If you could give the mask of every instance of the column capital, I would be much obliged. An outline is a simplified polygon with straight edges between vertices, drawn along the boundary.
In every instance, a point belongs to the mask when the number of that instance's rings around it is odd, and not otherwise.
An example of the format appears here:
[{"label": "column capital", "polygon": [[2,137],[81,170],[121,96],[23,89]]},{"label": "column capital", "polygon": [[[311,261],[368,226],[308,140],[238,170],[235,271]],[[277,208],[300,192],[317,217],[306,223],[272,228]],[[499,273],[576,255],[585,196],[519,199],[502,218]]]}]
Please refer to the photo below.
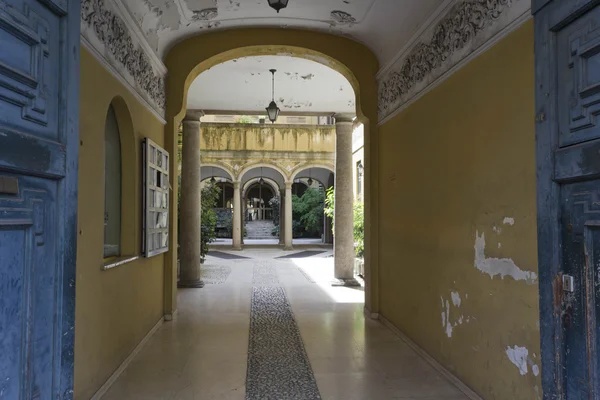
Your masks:
[{"label": "column capital", "polygon": [[294,182],[292,181],[286,181],[285,184],[285,189],[287,190],[291,190],[292,186]]},{"label": "column capital", "polygon": [[241,186],[241,181],[232,181],[233,187],[234,185],[234,190],[239,190]]},{"label": "column capital", "polygon": [[335,115],[334,113],[335,123],[352,123],[355,117],[355,115],[351,113],[336,113]]},{"label": "column capital", "polygon": [[201,110],[187,110],[186,114],[183,120],[183,121],[188,122],[200,122],[200,118],[206,114]]}]

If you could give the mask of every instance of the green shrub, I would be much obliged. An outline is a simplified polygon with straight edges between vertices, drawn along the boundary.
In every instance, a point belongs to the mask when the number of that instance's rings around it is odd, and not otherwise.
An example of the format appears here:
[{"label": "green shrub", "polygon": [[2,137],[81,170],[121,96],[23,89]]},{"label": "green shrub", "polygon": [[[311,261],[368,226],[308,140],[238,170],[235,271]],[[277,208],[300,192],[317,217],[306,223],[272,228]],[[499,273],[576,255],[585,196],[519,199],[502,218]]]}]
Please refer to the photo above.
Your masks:
[{"label": "green shrub", "polygon": [[269,206],[271,207],[272,211],[273,218],[273,222],[276,227],[279,227],[280,221],[280,197],[276,196],[269,201]]},{"label": "green shrub", "polygon": [[355,202],[353,208],[353,215],[354,225],[353,229],[354,235],[354,245],[356,256],[360,258],[364,257],[364,204],[361,202]]},{"label": "green shrub", "polygon": [[[353,206],[353,223],[354,247],[356,256],[360,258],[364,257],[364,204],[361,202],[355,202]],[[326,192],[324,214],[332,219],[332,233],[334,230],[334,210],[335,204],[334,187],[329,187]]]},{"label": "green shrub", "polygon": [[293,194],[292,198],[293,232],[295,237],[320,237],[323,231],[324,205],[325,197],[322,190],[308,187],[301,198]]},{"label": "green shrub", "polygon": [[201,263],[204,263],[205,257],[209,250],[209,243],[213,242],[216,236],[215,230],[217,223],[217,215],[214,209],[215,208],[221,192],[221,189],[216,185],[209,184],[202,188],[201,199]]}]

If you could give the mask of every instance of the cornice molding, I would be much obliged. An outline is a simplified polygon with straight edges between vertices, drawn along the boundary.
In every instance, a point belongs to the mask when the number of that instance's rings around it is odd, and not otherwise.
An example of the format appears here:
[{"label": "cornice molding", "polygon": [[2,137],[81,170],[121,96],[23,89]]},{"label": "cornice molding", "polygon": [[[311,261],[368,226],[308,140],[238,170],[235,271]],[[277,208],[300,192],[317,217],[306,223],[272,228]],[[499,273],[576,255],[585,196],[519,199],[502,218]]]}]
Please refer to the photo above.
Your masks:
[{"label": "cornice molding", "polygon": [[128,80],[124,78],[120,72],[112,65],[105,58],[84,36],[81,36],[81,44],[85,49],[89,51],[92,56],[112,75],[131,92],[131,94],[157,118],[164,126],[166,122],[163,114],[156,111],[156,110],[139,92]]},{"label": "cornice molding", "polygon": [[409,41],[411,43],[395,61],[378,74],[379,92],[378,100],[379,116],[379,124],[386,122],[428,91],[440,83],[476,56],[489,48],[530,18],[531,0],[450,0],[444,3],[446,12],[436,11],[437,18],[428,21],[427,27],[418,32],[420,38]]},{"label": "cornice molding", "polygon": [[384,75],[397,63],[399,59],[406,55],[415,45],[432,26],[437,24],[448,13],[450,8],[456,3],[456,0],[444,0],[428,17],[420,26],[393,58],[384,65],[380,67],[380,69],[376,75],[376,79],[380,79]]},{"label": "cornice molding", "polygon": [[82,42],[106,68],[122,82],[127,82],[126,86],[144,100],[142,103],[147,106],[164,121],[165,109],[165,83],[166,67],[151,50],[143,35],[120,0],[82,0],[81,9],[81,32]]},{"label": "cornice molding", "polygon": [[122,0],[107,0],[115,6],[119,16],[120,16],[129,29],[130,34],[134,36],[138,43],[143,49],[147,56],[149,57],[154,69],[163,77],[167,74],[167,69],[164,63],[157,55],[148,42],[146,37],[139,26],[134,19],[131,12]]}]

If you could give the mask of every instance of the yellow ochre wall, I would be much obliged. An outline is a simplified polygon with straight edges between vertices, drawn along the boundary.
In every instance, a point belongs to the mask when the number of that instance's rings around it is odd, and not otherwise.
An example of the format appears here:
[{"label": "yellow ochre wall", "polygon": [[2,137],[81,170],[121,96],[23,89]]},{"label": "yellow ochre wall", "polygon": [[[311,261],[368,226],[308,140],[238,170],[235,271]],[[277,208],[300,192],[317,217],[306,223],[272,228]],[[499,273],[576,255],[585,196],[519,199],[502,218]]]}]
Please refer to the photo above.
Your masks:
[{"label": "yellow ochre wall", "polygon": [[244,124],[220,124],[202,123],[201,128],[201,150],[228,151],[281,151],[304,152],[326,152],[331,153],[335,152],[335,126],[270,125]]},{"label": "yellow ochre wall", "polygon": [[126,154],[122,161],[123,184],[122,189],[122,254],[135,256],[140,254],[141,227],[141,189],[140,152],[141,140],[147,136],[162,146],[164,139],[164,126],[117,80],[104,69],[88,51],[81,49],[80,133],[79,189],[76,298],[75,373],[75,400],[87,400],[92,396],[132,351],[142,339],[163,316],[163,255],[138,260],[103,272],[104,156],[104,130],[107,111],[111,101],[116,111],[121,137],[122,153]]},{"label": "yellow ochre wall", "polygon": [[[496,399],[541,399],[540,337],[537,281],[516,280],[510,276],[490,275],[480,270],[517,266],[520,270],[537,273],[535,132],[534,127],[534,74],[533,25],[530,21],[470,63],[398,115],[380,127],[379,160],[380,216],[379,249],[380,271],[380,313],[442,364],[487,400]],[[528,349],[527,374],[521,375],[518,367],[509,360],[507,349],[515,350],[515,345],[520,352]]]}]

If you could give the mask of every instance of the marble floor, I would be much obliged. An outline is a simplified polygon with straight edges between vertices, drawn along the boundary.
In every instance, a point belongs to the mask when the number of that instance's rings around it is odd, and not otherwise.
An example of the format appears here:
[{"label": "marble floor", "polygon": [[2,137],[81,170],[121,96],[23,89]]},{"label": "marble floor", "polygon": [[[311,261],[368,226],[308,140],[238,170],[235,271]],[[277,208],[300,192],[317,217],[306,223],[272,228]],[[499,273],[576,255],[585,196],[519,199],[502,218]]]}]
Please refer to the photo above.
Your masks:
[{"label": "marble floor", "polygon": [[232,260],[208,256],[203,274],[206,284],[205,288],[180,290],[178,296],[179,312],[174,320],[163,324],[104,396],[102,400],[114,400],[305,399],[373,400],[378,399],[460,400],[468,398],[441,375],[392,332],[380,323],[363,317],[364,293],[361,289],[330,287],[333,270],[331,251],[322,251],[303,258],[278,258],[291,254],[275,249],[257,249],[233,253],[249,258]]},{"label": "marble floor", "polygon": [[[270,245],[275,246],[279,245],[279,238],[269,239],[250,239],[244,238],[244,246],[263,245]],[[323,245],[322,239],[307,238],[299,238],[297,239],[293,239],[292,245]],[[213,248],[221,246],[232,246],[232,239],[221,238],[217,238],[211,245]],[[328,245],[331,247],[333,245]]]}]

